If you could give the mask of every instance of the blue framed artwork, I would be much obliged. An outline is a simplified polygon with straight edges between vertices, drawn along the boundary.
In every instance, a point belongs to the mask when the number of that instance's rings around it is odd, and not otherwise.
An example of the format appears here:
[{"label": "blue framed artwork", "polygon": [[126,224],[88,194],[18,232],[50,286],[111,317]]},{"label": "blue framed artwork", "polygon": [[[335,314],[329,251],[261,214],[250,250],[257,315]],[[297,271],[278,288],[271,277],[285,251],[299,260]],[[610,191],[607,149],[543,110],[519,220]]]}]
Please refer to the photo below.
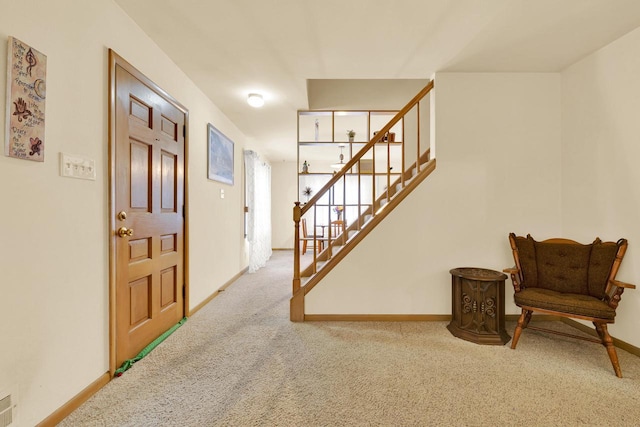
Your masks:
[{"label": "blue framed artwork", "polygon": [[234,184],[234,143],[210,123],[208,125],[208,179],[217,181],[232,185]]}]

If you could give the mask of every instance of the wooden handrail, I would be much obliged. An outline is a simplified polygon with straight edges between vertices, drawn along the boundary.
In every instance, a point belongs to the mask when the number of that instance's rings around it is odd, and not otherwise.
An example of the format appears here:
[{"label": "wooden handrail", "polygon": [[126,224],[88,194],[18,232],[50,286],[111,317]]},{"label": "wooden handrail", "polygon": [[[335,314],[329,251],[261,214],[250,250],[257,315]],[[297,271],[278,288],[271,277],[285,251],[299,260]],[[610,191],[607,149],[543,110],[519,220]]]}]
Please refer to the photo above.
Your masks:
[{"label": "wooden handrail", "polygon": [[[296,201],[293,211],[295,232],[294,257],[293,293],[291,301],[291,321],[304,321],[304,295],[310,290],[385,217],[423,180],[435,169],[435,159],[430,159],[430,147],[426,148],[425,153],[421,152],[420,102],[434,87],[433,79],[417,94],[353,156],[346,162],[340,171],[336,172],[320,190],[304,205]],[[300,224],[303,216],[311,210],[313,218],[313,230],[317,229],[317,206],[327,206],[327,220],[326,249],[317,250],[316,239],[313,240],[313,262],[301,271],[300,258]],[[343,214],[346,215],[347,202],[346,176],[357,165],[357,219],[347,228],[335,233],[331,224],[331,208],[341,206]],[[409,169],[405,171],[405,145],[407,140],[404,117],[417,106],[416,149],[417,153],[416,160]],[[401,152],[401,171],[391,173],[391,143],[390,130],[402,120],[403,140],[400,144]],[[386,141],[386,153],[385,172],[376,173],[376,144]],[[362,203],[362,194],[361,177],[363,173],[371,174],[371,202]],[[376,198],[376,175],[386,175],[386,189]],[[332,198],[332,191],[341,178],[343,180],[342,191],[342,202],[336,203]],[[371,150],[372,171],[362,172],[361,160]],[[343,247],[333,256],[334,245]],[[399,174],[398,178],[392,182],[391,174]],[[319,205],[320,200],[326,196],[328,200]],[[356,236],[350,237],[350,231],[357,231]],[[318,262],[323,262],[323,266],[318,269]],[[302,278],[306,278],[303,285]]]},{"label": "wooden handrail", "polygon": [[331,187],[341,179],[345,175],[347,171],[354,167],[363,156],[370,149],[383,138],[386,133],[390,131],[393,126],[398,122],[425,96],[430,92],[434,85],[432,79],[419,93],[388,122],[380,131],[376,133],[366,145],[343,166],[341,170],[334,175],[309,201],[302,209],[301,215],[303,215],[309,210],[311,206],[318,202]]},{"label": "wooden handrail", "polygon": [[[319,270],[300,290],[301,294],[306,294],[313,289],[318,282],[327,274],[329,270],[340,262],[363,238],[393,210],[393,205],[397,205],[405,198],[409,191],[400,194],[400,196],[393,199],[389,204],[392,206],[374,217],[367,226],[367,228],[361,231],[354,237],[350,241],[351,244],[342,249],[339,253],[329,259],[323,269]],[[412,180],[408,187],[412,189],[418,186],[422,180],[423,180],[435,170],[436,162],[434,158],[425,164],[421,174],[418,179]]]}]

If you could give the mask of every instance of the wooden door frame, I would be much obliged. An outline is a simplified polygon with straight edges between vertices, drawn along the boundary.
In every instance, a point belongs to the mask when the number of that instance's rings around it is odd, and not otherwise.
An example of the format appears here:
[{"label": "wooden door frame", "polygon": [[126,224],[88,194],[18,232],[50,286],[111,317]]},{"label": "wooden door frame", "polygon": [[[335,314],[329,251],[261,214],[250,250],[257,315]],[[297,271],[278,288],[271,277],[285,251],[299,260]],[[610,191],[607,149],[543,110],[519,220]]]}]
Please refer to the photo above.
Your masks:
[{"label": "wooden door frame", "polygon": [[184,114],[184,164],[183,175],[184,197],[184,234],[183,257],[183,276],[184,283],[183,312],[186,317],[189,313],[189,268],[188,243],[189,239],[188,178],[188,163],[189,111],[169,94],[139,71],[123,58],[111,49],[109,49],[109,125],[108,129],[109,155],[108,165],[109,177],[109,309],[109,373],[112,378],[117,368],[116,363],[116,244],[117,236],[115,232],[117,228],[116,221],[116,201],[115,197],[116,191],[115,179],[116,175],[115,153],[116,145],[116,134],[115,130],[116,120],[116,66],[121,67],[164,99]]}]

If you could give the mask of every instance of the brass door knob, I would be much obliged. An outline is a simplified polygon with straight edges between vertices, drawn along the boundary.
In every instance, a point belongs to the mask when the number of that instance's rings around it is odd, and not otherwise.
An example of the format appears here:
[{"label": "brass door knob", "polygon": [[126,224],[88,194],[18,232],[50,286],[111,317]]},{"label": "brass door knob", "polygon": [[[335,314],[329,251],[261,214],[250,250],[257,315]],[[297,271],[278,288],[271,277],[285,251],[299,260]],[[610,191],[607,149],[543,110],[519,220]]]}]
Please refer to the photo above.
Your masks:
[{"label": "brass door knob", "polygon": [[125,227],[120,227],[117,232],[118,236],[122,238],[126,237],[124,236],[129,236],[129,237],[133,235],[133,229],[128,229]]}]

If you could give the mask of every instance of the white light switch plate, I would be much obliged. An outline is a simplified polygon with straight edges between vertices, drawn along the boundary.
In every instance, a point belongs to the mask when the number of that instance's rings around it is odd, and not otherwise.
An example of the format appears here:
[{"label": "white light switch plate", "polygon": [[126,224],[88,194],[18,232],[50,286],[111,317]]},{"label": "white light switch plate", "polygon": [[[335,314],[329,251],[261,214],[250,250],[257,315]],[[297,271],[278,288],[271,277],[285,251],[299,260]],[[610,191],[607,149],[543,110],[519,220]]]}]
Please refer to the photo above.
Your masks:
[{"label": "white light switch plate", "polygon": [[220,189],[220,198],[223,199],[224,199],[225,195],[224,189]]},{"label": "white light switch plate", "polygon": [[96,180],[96,175],[95,160],[87,157],[76,155],[71,155],[63,153],[60,153],[60,176],[88,180]]}]

